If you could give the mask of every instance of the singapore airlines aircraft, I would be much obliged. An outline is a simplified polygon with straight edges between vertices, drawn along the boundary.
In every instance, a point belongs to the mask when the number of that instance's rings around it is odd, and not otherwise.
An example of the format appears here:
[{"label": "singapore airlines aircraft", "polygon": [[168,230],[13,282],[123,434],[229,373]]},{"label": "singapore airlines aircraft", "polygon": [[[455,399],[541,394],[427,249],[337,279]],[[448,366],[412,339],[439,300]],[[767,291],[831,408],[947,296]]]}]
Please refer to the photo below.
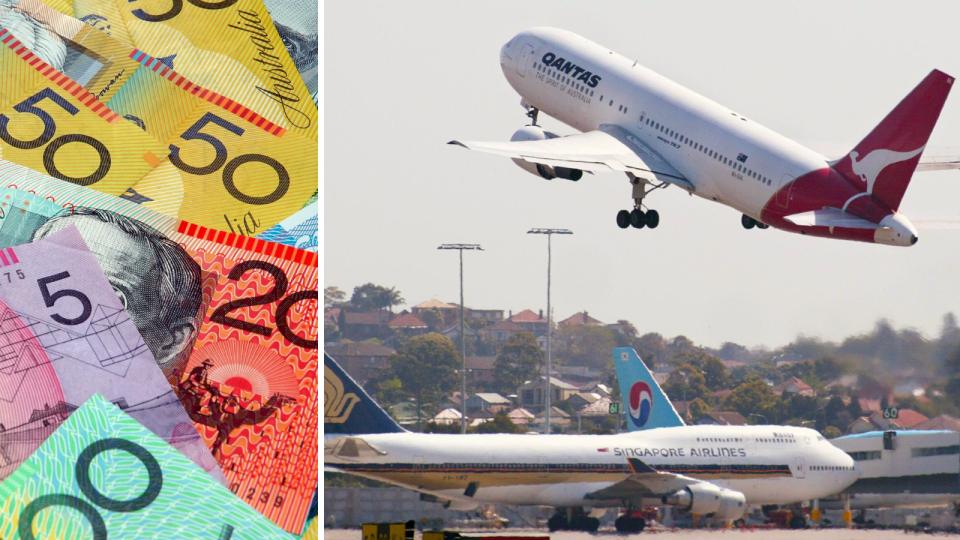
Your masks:
[{"label": "singapore airlines aircraft", "polygon": [[[614,435],[519,435],[505,434],[459,435],[410,433],[397,426],[329,356],[325,355],[325,431],[324,470],[336,470],[406,487],[447,503],[451,508],[464,510],[489,503],[552,506],[559,510],[548,522],[551,529],[596,530],[599,521],[589,516],[588,509],[610,507],[636,508],[665,505],[727,521],[740,519],[748,504],[785,504],[818,498],[842,491],[860,475],[852,459],[811,429],[786,426],[695,426],[657,429],[644,432]],[[645,525],[642,519],[623,516],[615,522],[618,530],[639,532]]]},{"label": "singapore airlines aircraft", "polygon": [[[868,509],[898,507],[924,507],[943,506],[960,501],[960,486],[958,472],[956,432],[917,430],[895,432],[900,446],[896,450],[903,456],[910,454],[909,458],[899,457],[892,452],[880,451],[885,432],[877,431],[836,438],[831,443],[850,455],[862,459],[859,479],[842,493],[850,497],[846,502],[838,494],[818,501],[821,509]],[[660,387],[649,370],[632,348],[617,348],[612,351],[628,427],[631,432],[666,427],[684,426],[684,422]]]},{"label": "singapore airlines aircraft", "polygon": [[[633,209],[620,211],[615,219],[620,228],[655,228],[659,223],[659,213],[643,204],[646,196],[656,189],[674,185],[695,195],[742,211],[741,223],[746,229],[773,227],[800,234],[910,247],[918,241],[916,228],[898,209],[914,171],[960,168],[960,158],[920,160],[955,78],[937,70],[932,71],[880,124],[845,156],[835,162],[645,68],[631,60],[571,32],[550,28],[533,28],[517,35],[501,48],[500,64],[507,81],[520,94],[533,122],[517,131],[509,142],[450,142],[466,148],[511,157],[522,169],[547,179],[579,180],[584,172],[624,171],[632,184]],[[537,114],[542,111],[583,133],[562,137],[537,126]]]}]

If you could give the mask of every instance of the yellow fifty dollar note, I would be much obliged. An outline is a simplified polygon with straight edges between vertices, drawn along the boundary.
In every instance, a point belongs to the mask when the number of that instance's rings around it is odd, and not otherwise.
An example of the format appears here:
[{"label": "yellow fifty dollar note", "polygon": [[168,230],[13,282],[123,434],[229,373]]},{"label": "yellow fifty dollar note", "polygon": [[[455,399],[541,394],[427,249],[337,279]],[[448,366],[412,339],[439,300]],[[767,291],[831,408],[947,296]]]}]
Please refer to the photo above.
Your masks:
[{"label": "yellow fifty dollar note", "polygon": [[[97,29],[53,9],[38,0],[21,0],[0,6],[0,26],[8,26],[21,39],[116,112],[163,143],[171,155],[123,196],[154,210],[212,228],[254,237],[297,211],[317,189],[317,134],[300,130],[290,131],[236,101],[197,85],[172,69],[176,58],[154,58]],[[64,60],[59,60],[58,47],[71,51]]]},{"label": "yellow fifty dollar note", "polygon": [[305,85],[285,47],[262,0],[43,0],[52,8],[108,32],[115,38],[155,58],[163,60],[171,68],[197,85],[232,99],[290,131],[318,140],[317,110]]},{"label": "yellow fifty dollar note", "polygon": [[59,179],[115,195],[120,195],[158,165],[168,152],[167,147],[99,102],[79,85],[38,58],[4,27],[0,30],[0,158],[30,167]]}]

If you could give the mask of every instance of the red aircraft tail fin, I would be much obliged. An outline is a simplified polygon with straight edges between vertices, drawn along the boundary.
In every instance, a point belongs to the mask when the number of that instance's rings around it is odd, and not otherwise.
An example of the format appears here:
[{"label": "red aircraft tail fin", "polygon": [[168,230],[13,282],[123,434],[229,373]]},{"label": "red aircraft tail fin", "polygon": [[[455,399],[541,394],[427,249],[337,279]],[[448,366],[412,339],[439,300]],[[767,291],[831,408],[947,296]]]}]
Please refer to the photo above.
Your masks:
[{"label": "red aircraft tail fin", "polygon": [[894,210],[898,208],[931,133],[937,121],[953,82],[954,78],[938,70],[934,70],[909,94],[846,156],[832,165],[836,171]]}]

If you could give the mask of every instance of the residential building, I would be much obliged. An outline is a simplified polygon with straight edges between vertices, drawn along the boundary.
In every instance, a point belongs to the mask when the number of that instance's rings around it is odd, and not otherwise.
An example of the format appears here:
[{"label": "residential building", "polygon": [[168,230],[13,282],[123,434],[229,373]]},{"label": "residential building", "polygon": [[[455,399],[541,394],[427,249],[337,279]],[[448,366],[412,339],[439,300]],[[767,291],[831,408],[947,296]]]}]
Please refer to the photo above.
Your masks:
[{"label": "residential building", "polygon": [[918,429],[916,426],[922,425],[931,419],[918,412],[908,409],[899,409],[897,412],[897,418],[884,418],[884,413],[880,411],[875,412],[868,417],[862,417],[854,421],[848,428],[848,432],[852,434],[868,432],[869,431],[879,431],[903,429]]},{"label": "residential building", "polygon": [[539,313],[535,313],[531,310],[527,309],[511,316],[506,320],[522,327],[525,331],[533,333],[536,337],[547,333],[547,319],[544,317],[542,309]]},{"label": "residential building", "polygon": [[960,419],[946,414],[941,414],[928,420],[915,425],[914,425],[912,429],[919,430],[947,430],[960,432]]},{"label": "residential building", "polygon": [[599,394],[593,393],[578,392],[571,395],[567,400],[568,402],[574,410],[580,410],[589,405],[599,400],[603,397]]},{"label": "residential building", "polygon": [[[460,327],[459,322],[438,333],[451,339],[459,350],[460,340]],[[475,341],[479,335],[477,331],[467,326],[466,329],[465,336],[467,341],[473,340]]]},{"label": "residential building", "polygon": [[383,310],[368,312],[353,312],[346,309],[341,309],[337,325],[341,332],[342,339],[356,341],[360,341],[372,338],[384,339],[390,336],[391,331],[386,325],[394,315],[390,312]]},{"label": "residential building", "polygon": [[526,331],[524,327],[508,321],[502,321],[477,331],[480,335],[494,346],[497,351],[505,345],[508,340],[515,335]]},{"label": "residential building", "polygon": [[817,396],[815,390],[801,380],[795,377],[791,377],[773,388],[774,393],[785,398],[791,397],[794,395],[799,395],[813,397]]},{"label": "residential building", "polygon": [[468,383],[492,383],[495,379],[495,366],[497,357],[493,356],[467,356],[466,361],[467,375]]},{"label": "residential building", "polygon": [[429,330],[428,325],[415,315],[405,310],[391,319],[386,325],[397,333],[406,337],[411,337],[426,334]]},{"label": "residential building", "polygon": [[526,425],[535,418],[534,414],[527,410],[522,408],[518,408],[509,412],[507,415],[515,425]]},{"label": "residential building", "polygon": [[601,419],[610,416],[609,410],[610,406],[613,401],[610,397],[604,396],[579,410],[578,415],[583,418],[599,418]]},{"label": "residential building", "polygon": [[473,415],[472,411],[489,411],[494,414],[503,411],[509,411],[511,404],[510,400],[496,393],[478,393],[468,397],[466,404],[467,410]]},{"label": "residential building", "polygon": [[369,342],[341,342],[341,343],[325,345],[324,350],[329,355],[355,380],[362,386],[378,375],[379,371],[388,365],[390,356],[396,353],[393,349]]},{"label": "residential building", "polygon": [[488,325],[495,324],[504,320],[504,310],[467,308],[469,309],[469,320],[480,320],[485,321]]},{"label": "residential building", "polygon": [[575,314],[557,323],[557,327],[591,326],[604,326],[604,323],[588,315],[587,311],[583,311]]},{"label": "residential building", "polygon": [[[517,394],[520,399],[520,405],[524,408],[531,410],[542,411],[544,407],[545,396],[544,391],[545,381],[543,375],[534,380],[524,383],[518,390]],[[552,392],[551,399],[552,404],[567,399],[580,390],[575,386],[555,378],[551,376],[550,383]]]},{"label": "residential building", "polygon": [[439,424],[451,425],[454,424],[459,425],[461,421],[461,414],[459,410],[452,408],[448,408],[443,410],[429,421]]},{"label": "residential building", "polygon": [[436,299],[432,299],[411,307],[411,312],[422,320],[424,312],[436,309],[439,311],[445,324],[451,324],[455,321],[459,320],[459,305],[446,303]]},{"label": "residential building", "polygon": [[[550,422],[551,426],[564,426],[569,425],[572,423],[570,415],[564,411],[556,407],[551,407],[551,415]],[[546,423],[545,416],[545,412],[542,411],[536,414],[535,418],[530,421],[529,425],[536,427],[541,427]]]}]

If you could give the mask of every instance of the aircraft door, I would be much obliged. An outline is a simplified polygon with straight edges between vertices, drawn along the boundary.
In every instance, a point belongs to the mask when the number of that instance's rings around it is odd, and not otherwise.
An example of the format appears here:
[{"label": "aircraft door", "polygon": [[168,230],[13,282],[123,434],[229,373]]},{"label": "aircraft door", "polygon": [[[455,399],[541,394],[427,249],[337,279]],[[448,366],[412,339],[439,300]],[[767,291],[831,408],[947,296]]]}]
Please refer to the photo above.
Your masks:
[{"label": "aircraft door", "polygon": [[785,174],[782,178],[776,194],[776,203],[782,208],[787,209],[789,201],[789,196],[793,186],[792,182],[795,177],[789,174]]},{"label": "aircraft door", "polygon": [[525,77],[526,66],[528,62],[529,58],[533,51],[533,46],[528,44],[524,44],[521,50],[518,60],[517,68],[517,72],[521,77]]},{"label": "aircraft door", "polygon": [[548,474],[549,470],[548,460],[546,456],[538,456],[537,461],[537,477],[540,479],[546,479]]},{"label": "aircraft door", "polygon": [[796,458],[796,478],[805,478],[805,464],[803,458]]},{"label": "aircraft door", "polygon": [[645,124],[645,118],[646,114],[645,112],[641,112],[639,117],[638,118],[638,127],[642,129],[644,128]]},{"label": "aircraft door", "polygon": [[423,480],[424,458],[421,456],[415,456],[413,462],[413,471],[411,477],[411,479],[417,482],[421,482]]}]

